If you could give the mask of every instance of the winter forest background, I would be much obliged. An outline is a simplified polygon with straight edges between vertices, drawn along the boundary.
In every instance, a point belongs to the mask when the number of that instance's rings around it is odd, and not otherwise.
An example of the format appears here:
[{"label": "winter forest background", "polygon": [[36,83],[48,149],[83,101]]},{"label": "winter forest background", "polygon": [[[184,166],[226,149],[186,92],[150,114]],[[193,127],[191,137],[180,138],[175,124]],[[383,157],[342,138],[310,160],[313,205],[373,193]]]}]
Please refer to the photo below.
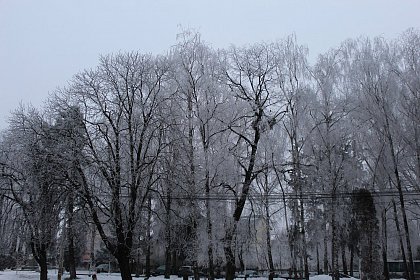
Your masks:
[{"label": "winter forest background", "polygon": [[136,52],[102,55],[97,67],[79,72],[67,85],[55,91],[42,109],[23,105],[10,116],[9,127],[0,134],[0,263],[3,268],[39,264],[41,280],[47,279],[48,265],[65,266],[75,278],[76,268],[111,262],[119,267],[122,279],[132,279],[132,273],[151,274],[157,266],[165,264],[165,276],[175,273],[180,266],[192,265],[197,279],[201,270],[211,279],[219,275],[233,280],[236,271],[251,269],[266,270],[271,280],[277,272],[308,279],[310,273],[331,274],[337,280],[339,271],[351,275],[360,269],[362,279],[386,279],[390,277],[386,265],[389,260],[404,260],[406,278],[414,280],[414,260],[420,260],[419,216],[420,212],[420,32],[411,28],[394,40],[367,38],[349,39],[319,57],[315,63],[308,63],[308,50],[292,35],[279,41],[216,50],[202,40],[200,34],[187,30],[178,35],[178,41],[166,54],[153,55]]}]

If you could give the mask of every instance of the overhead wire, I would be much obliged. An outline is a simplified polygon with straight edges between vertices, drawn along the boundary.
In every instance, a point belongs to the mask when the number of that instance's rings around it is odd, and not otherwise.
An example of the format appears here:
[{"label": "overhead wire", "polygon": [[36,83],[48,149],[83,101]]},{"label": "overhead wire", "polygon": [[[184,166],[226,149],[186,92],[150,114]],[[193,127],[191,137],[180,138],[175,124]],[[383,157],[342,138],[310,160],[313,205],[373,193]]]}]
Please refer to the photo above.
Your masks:
[{"label": "overhead wire", "polygon": [[[261,194],[251,193],[247,195],[248,199],[258,200],[259,199],[267,199],[271,201],[282,200],[284,199],[291,200],[295,199],[300,200],[313,200],[339,198],[351,198],[356,194],[352,192],[337,192],[334,194],[331,192],[321,191],[323,192],[305,192],[299,193],[293,192],[281,193]],[[163,199],[169,198],[175,200],[198,200],[229,201],[234,201],[239,198],[239,196],[231,193],[215,193],[207,195],[205,194],[183,194],[169,195],[160,193],[159,197]],[[377,198],[384,197],[399,197],[400,193],[396,190],[385,190],[381,191],[371,191],[370,195]],[[420,199],[420,190],[412,190],[408,191],[406,190],[402,192],[404,197],[408,199],[411,198]],[[93,194],[94,196],[103,197],[111,197],[113,195],[102,192],[103,193]],[[7,192],[11,189],[5,188],[0,188],[0,192]],[[129,197],[129,194],[121,194],[120,197]],[[21,193],[25,190],[15,190],[16,193]]]}]

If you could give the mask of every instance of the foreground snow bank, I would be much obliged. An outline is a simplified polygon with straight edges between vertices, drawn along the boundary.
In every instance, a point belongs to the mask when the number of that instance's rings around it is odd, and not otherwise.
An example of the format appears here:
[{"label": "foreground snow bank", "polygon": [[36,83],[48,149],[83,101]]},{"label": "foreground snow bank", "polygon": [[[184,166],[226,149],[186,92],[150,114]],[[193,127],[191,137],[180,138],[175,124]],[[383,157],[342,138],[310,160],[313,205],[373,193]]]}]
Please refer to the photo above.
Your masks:
[{"label": "foreground snow bank", "polygon": [[[24,279],[26,280],[35,279],[33,280],[39,279],[39,272],[23,271],[8,271],[0,271],[0,280],[20,280]],[[121,276],[117,273],[113,273],[109,274],[105,273],[101,273],[97,275],[98,280],[121,280]],[[325,275],[310,276],[310,280],[331,280],[331,276]],[[57,270],[49,271],[48,276],[50,280],[54,280],[57,279]],[[81,274],[78,275],[78,279],[83,280],[87,280],[92,278],[85,272],[85,275]],[[164,280],[164,276],[160,276],[156,277],[152,277],[148,279],[152,280]],[[247,278],[250,280],[259,280],[268,279],[265,277],[260,277],[256,278]],[[341,278],[344,280],[359,280],[356,278]],[[171,276],[171,280],[182,279],[175,276]],[[133,279],[137,279],[141,280],[145,279],[143,277],[137,278],[133,277]],[[68,274],[65,274],[62,279],[68,278]],[[275,278],[275,280],[284,280],[286,279],[280,278]]]}]

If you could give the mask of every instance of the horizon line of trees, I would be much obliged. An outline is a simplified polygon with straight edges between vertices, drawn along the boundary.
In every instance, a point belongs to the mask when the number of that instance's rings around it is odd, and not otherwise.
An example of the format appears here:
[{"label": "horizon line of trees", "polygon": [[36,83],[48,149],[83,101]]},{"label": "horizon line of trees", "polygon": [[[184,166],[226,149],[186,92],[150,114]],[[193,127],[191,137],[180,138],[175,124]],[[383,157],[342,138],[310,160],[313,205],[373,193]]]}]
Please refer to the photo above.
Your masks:
[{"label": "horizon line of trees", "polygon": [[320,55],[312,66],[308,61],[308,50],[292,35],[280,41],[216,50],[201,40],[201,35],[190,30],[179,33],[177,43],[165,56],[133,52],[101,56],[98,67],[77,73],[67,86],[56,90],[42,109],[22,106],[10,116],[9,127],[0,134],[0,248],[17,259],[29,249],[40,267],[40,280],[46,280],[49,257],[55,258],[61,269],[65,261],[74,280],[81,244],[89,244],[93,261],[95,231],[100,237],[106,252],[117,261],[123,280],[131,280],[133,273],[143,266],[148,277],[159,255],[164,264],[166,278],[184,263],[193,266],[195,279],[199,278],[200,268],[205,267],[210,280],[223,268],[227,280],[234,279],[236,270],[256,265],[269,271],[269,279],[273,279],[276,268],[287,268],[295,278],[309,279],[309,269],[315,269],[319,273],[330,273],[338,280],[340,270],[352,274],[357,259],[364,279],[390,279],[386,264],[389,257],[404,259],[406,278],[414,280],[414,259],[420,243],[417,234],[420,210],[417,196],[420,192],[420,32],[411,28],[394,40],[362,38],[345,40],[340,46]]}]

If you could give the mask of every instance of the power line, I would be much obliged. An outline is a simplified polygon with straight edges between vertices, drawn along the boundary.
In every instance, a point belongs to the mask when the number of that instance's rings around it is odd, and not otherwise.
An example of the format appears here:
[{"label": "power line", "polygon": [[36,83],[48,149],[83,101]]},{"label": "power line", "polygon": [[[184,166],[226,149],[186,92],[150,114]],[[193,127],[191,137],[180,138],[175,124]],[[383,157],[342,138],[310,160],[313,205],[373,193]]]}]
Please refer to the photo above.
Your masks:
[{"label": "power line", "polygon": [[[307,201],[325,199],[331,199],[334,197],[340,199],[350,198],[356,195],[352,192],[337,192],[334,196],[331,192],[327,192],[304,192],[301,194],[289,192],[283,194],[279,193],[273,194],[256,194],[254,193],[248,194],[247,198],[251,200],[266,200],[274,201],[286,199],[287,200],[305,200]],[[182,195],[180,194],[168,196],[167,194],[159,194],[158,197],[165,199],[169,198],[175,200],[199,200],[203,201],[207,200],[218,201],[234,201],[239,199],[240,194],[236,195],[232,193],[219,193],[210,195],[200,194],[195,195],[189,194]],[[383,191],[374,191],[370,192],[370,196],[378,198],[385,197],[399,197],[399,192],[396,190],[385,190]],[[404,198],[420,199],[420,191],[414,190],[409,191],[403,191]],[[103,193],[98,194],[92,194],[92,196],[101,197],[112,197],[112,194]],[[11,189],[4,188],[0,188],[0,191],[9,192]],[[129,198],[129,195],[121,194],[120,198]],[[17,190],[16,193],[23,193],[25,190]]]},{"label": "power line", "polygon": [[[256,199],[281,200],[285,199],[288,200],[298,199],[307,200],[330,199],[334,197],[331,193],[321,192],[318,193],[314,192],[309,193],[302,193],[302,195],[294,193],[276,194],[270,194],[266,195],[262,194],[249,194],[248,197],[250,199]],[[169,198],[176,200],[187,200],[191,199],[202,200],[235,200],[240,197],[230,194],[213,194],[208,196],[202,195],[182,195],[172,196]],[[387,191],[383,192],[372,192],[370,193],[372,197],[399,197],[398,191]],[[340,192],[335,195],[336,198],[350,198],[356,195],[350,192]],[[406,191],[402,193],[406,197],[419,196],[420,200],[420,191]],[[162,198],[168,198],[168,195],[161,195]]]}]

